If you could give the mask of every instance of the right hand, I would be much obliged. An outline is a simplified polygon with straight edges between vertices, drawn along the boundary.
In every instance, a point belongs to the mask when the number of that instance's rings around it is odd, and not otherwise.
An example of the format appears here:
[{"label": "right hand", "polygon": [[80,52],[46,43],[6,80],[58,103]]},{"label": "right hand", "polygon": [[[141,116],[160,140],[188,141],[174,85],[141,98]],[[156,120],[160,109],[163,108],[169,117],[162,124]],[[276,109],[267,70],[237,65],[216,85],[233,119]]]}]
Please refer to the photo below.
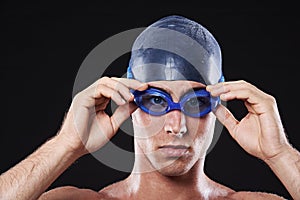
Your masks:
[{"label": "right hand", "polygon": [[[130,89],[139,90],[144,90],[148,87],[146,83],[142,83],[136,80],[123,78],[116,78],[102,77],[84,90],[78,93],[74,98],[58,136],[62,137],[62,138],[71,150],[82,155],[96,151],[106,144],[116,133],[120,126],[130,115],[133,112],[137,109],[137,106],[132,102],[134,97],[130,92]],[[118,106],[114,113],[110,116],[104,111],[110,100],[113,100]]]}]

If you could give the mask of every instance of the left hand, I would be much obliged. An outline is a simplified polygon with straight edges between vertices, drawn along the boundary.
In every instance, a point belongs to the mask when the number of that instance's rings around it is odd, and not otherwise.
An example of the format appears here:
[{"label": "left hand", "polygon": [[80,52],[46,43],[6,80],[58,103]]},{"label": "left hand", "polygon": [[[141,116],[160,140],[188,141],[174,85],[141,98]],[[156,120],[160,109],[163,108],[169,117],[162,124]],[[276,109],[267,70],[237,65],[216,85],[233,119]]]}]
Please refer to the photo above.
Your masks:
[{"label": "left hand", "polygon": [[212,96],[220,96],[221,100],[228,101],[236,99],[243,100],[248,112],[248,114],[242,119],[239,122],[228,109],[224,105],[220,104],[214,112],[219,121],[226,127],[231,135],[245,151],[265,161],[270,160],[285,152],[288,146],[289,146],[280,117],[275,98],[272,96],[263,92],[253,85],[245,81],[232,81],[228,82],[218,83],[214,85],[209,85],[206,89],[210,92]]}]

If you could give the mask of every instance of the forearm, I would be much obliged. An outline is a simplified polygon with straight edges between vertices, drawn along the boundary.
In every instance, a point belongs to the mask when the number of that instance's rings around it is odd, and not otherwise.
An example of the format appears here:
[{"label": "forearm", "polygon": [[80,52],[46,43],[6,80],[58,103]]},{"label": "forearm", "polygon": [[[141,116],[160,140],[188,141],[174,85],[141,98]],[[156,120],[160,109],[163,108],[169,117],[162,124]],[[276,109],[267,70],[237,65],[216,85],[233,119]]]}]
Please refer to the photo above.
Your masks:
[{"label": "forearm", "polygon": [[287,148],[286,152],[279,156],[271,160],[267,160],[266,162],[280,180],[294,199],[300,199],[300,154],[297,150],[290,146],[290,147]]},{"label": "forearm", "polygon": [[10,200],[37,199],[54,181],[60,174],[76,160],[80,156],[67,149],[67,148],[60,139],[59,135],[54,137],[48,141],[33,153],[25,159],[15,166],[0,176],[0,199]]}]

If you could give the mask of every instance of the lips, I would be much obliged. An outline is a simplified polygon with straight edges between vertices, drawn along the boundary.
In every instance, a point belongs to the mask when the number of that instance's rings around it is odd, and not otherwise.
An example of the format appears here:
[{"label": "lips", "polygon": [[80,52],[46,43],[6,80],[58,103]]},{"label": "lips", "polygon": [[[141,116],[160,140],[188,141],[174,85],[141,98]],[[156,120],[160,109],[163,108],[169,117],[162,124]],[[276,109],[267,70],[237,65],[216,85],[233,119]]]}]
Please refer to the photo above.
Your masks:
[{"label": "lips", "polygon": [[189,148],[188,146],[180,145],[165,145],[158,148],[159,152],[161,152],[164,156],[168,157],[177,158],[187,155],[189,152]]}]

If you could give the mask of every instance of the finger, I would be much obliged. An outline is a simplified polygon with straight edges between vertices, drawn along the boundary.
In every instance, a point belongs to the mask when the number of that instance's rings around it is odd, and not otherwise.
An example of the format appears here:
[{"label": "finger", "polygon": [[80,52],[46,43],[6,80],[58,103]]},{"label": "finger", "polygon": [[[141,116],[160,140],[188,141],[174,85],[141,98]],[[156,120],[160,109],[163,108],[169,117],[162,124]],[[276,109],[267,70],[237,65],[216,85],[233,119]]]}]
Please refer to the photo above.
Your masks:
[{"label": "finger", "polygon": [[252,105],[254,104],[251,104],[246,101],[245,100],[244,104],[247,109],[249,113],[257,113],[254,108],[255,106]]},{"label": "finger", "polygon": [[235,99],[245,100],[252,104],[256,103],[260,97],[255,93],[250,90],[243,89],[243,90],[228,91],[228,92],[220,94],[220,99],[224,101],[229,101]]},{"label": "finger", "polygon": [[[223,101],[227,101],[231,100],[236,99],[244,100],[248,104],[245,104],[249,111],[254,110],[255,112],[260,114],[269,110],[273,108],[275,102],[273,97],[270,95],[263,92],[253,85],[247,82],[243,81],[231,81],[233,82],[228,82],[220,83],[213,85],[207,86],[207,90],[210,92],[212,96],[220,96],[220,97]],[[252,106],[251,110],[248,106]]]},{"label": "finger", "polygon": [[96,105],[95,108],[96,113],[100,111],[101,111],[105,110],[110,101],[109,99],[105,99],[107,100],[103,102],[104,103],[98,104]]},{"label": "finger", "polygon": [[137,90],[135,89],[142,90],[147,89],[147,83],[143,83],[136,80],[123,78],[116,78],[102,77],[102,78],[95,82],[92,86],[96,88],[95,97],[94,95],[95,99],[97,96],[99,99],[99,88],[100,88],[104,85],[111,88],[112,89],[118,91],[125,101],[129,102],[133,100],[134,96],[131,93],[129,89],[131,88]]},{"label": "finger", "polygon": [[220,104],[219,104],[217,108],[214,111],[214,113],[219,121],[225,126],[233,138],[235,138],[235,130],[239,122],[233,115],[224,105]]},{"label": "finger", "polygon": [[247,82],[242,80],[238,81],[230,81],[218,83],[213,85],[209,85],[206,87],[207,91],[209,91],[210,92],[212,96],[220,96],[220,95],[229,91],[248,89],[253,89],[254,87],[254,86]]},{"label": "finger", "polygon": [[253,90],[254,89],[241,89],[239,90],[235,90],[224,93],[220,95],[220,99],[224,101],[229,101],[235,99],[237,99],[245,101],[245,106],[247,107],[248,111],[253,113],[260,114],[267,112],[267,111],[272,109],[274,104],[273,99],[270,95],[264,94],[266,95],[262,95],[261,92]]},{"label": "finger", "polygon": [[127,103],[127,104],[119,106],[115,111],[111,117],[111,121],[114,132],[116,132],[124,121],[138,108],[134,103]]},{"label": "finger", "polygon": [[110,100],[107,98],[96,98],[95,101],[95,106],[100,105]]},{"label": "finger", "polygon": [[117,105],[123,105],[127,102],[126,101],[119,93],[119,92],[111,88],[104,85],[100,85],[102,86],[97,88],[97,91],[94,92],[94,94],[97,94],[93,96],[93,98],[98,97],[96,98],[103,97],[108,98],[113,100]]},{"label": "finger", "polygon": [[207,91],[210,92],[211,95],[216,97],[222,95],[220,94],[228,92],[228,88],[225,87],[225,82],[220,82],[222,83],[218,83],[213,85],[207,85],[206,88]]},{"label": "finger", "polygon": [[112,77],[114,78],[110,78],[114,81],[110,84],[110,88],[111,87],[119,92],[127,102],[133,101],[134,97],[134,96],[130,91],[130,89],[139,90],[141,91],[146,89],[148,88],[148,84],[147,83],[143,83],[133,79],[119,78]]},{"label": "finger", "polygon": [[126,100],[128,102],[133,99],[133,95],[130,92],[129,87],[116,79],[105,77],[104,77],[99,81],[99,85],[96,87],[101,87],[101,85],[104,85],[111,88],[112,89],[118,91],[125,101]]}]

